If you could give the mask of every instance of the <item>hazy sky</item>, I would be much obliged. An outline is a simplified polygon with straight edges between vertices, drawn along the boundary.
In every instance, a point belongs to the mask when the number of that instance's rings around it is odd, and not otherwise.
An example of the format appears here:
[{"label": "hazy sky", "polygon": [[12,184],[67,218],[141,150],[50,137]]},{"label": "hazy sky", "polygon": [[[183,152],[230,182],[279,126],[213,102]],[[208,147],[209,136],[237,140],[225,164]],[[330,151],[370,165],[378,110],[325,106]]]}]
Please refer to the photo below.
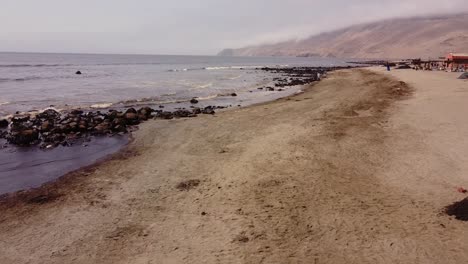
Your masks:
[{"label": "hazy sky", "polygon": [[310,0],[0,0],[0,51],[76,52],[101,53],[185,54],[214,54],[225,47],[236,47],[305,36],[353,24],[398,16],[418,15],[467,11],[466,0],[326,0],[322,1]]}]

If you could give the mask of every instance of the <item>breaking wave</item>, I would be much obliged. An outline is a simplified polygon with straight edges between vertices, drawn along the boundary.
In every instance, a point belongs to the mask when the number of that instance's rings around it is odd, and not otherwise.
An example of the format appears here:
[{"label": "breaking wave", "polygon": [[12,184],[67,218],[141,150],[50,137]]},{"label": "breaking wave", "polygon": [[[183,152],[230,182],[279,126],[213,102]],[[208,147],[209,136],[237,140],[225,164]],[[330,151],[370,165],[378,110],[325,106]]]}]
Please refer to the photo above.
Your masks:
[{"label": "breaking wave", "polygon": [[195,68],[172,69],[168,70],[170,72],[181,72],[188,71],[207,70],[211,71],[218,70],[237,70],[250,69],[254,69],[266,67],[287,67],[290,65],[249,65],[245,66],[215,66],[211,67]]},{"label": "breaking wave", "polygon": [[69,66],[73,66],[73,64],[0,64],[0,68],[22,68],[41,67],[52,67]]}]

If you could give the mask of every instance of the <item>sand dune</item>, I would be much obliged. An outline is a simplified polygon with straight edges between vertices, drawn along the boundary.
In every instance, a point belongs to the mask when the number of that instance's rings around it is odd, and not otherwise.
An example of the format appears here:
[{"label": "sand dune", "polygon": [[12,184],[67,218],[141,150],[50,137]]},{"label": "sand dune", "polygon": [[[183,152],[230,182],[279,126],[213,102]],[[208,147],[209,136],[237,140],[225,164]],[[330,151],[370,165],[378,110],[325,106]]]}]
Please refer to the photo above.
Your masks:
[{"label": "sand dune", "polygon": [[468,52],[468,14],[460,14],[456,15],[443,15],[439,16],[396,19],[353,26],[340,30],[321,34],[298,41],[290,41],[273,44],[254,46],[230,50],[224,50],[220,55],[249,56],[311,56],[315,55],[328,57],[351,58],[421,58],[445,56],[449,52]]}]

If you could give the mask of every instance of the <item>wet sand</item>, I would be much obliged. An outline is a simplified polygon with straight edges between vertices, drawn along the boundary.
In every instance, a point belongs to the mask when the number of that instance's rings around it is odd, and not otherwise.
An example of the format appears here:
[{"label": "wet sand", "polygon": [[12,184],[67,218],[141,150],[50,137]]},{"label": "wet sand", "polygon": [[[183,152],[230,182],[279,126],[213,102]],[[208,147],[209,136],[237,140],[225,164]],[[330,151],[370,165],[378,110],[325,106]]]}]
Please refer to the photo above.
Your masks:
[{"label": "wet sand", "polygon": [[365,70],[345,70],[332,73],[327,79],[311,87],[303,94],[269,103],[192,119],[146,122],[135,134],[135,141],[117,157],[86,170],[76,172],[33,192],[7,197],[0,205],[0,255],[5,263],[462,263],[468,258],[466,224],[442,213],[445,206],[466,196],[455,191],[458,185],[468,185],[468,179],[464,176],[467,153],[464,140],[468,127],[459,123],[465,106],[465,88],[454,82],[446,83],[444,91],[427,81],[431,73],[408,72],[386,77],[384,73]]}]

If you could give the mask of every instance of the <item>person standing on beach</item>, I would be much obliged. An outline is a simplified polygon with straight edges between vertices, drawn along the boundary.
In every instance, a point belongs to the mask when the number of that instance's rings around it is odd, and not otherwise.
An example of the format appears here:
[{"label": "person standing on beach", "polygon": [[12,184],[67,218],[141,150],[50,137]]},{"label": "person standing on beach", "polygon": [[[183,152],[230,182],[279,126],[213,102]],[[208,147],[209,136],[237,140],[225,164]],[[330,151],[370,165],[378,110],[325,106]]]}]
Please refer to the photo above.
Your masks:
[{"label": "person standing on beach", "polygon": [[387,71],[390,71],[390,67],[389,62],[386,63]]}]

